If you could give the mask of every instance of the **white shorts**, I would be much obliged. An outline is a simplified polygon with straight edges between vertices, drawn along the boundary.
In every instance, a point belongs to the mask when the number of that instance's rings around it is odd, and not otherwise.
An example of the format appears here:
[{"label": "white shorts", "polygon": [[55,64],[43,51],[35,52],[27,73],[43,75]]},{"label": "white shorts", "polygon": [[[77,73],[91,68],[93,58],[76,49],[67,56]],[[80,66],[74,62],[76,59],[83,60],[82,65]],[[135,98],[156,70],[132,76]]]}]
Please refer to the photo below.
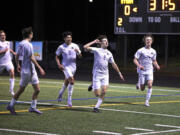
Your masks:
[{"label": "white shorts", "polygon": [[76,69],[73,69],[75,70],[68,68],[70,67],[65,67],[65,69],[63,71],[66,79],[70,78],[68,77],[73,77],[76,71]]},{"label": "white shorts", "polygon": [[29,74],[31,73],[21,73],[21,77],[20,84],[21,87],[24,87],[28,85],[28,83],[32,83],[30,84],[34,85],[39,83],[39,79],[38,78],[37,73]]},{"label": "white shorts", "polygon": [[139,74],[139,83],[142,85],[144,85],[147,81],[152,80],[153,82],[153,74]]},{"label": "white shorts", "polygon": [[0,73],[3,72],[4,68],[5,69],[9,72],[10,70],[14,69],[14,67],[12,63],[13,62],[9,62],[9,63],[2,65],[0,65]]},{"label": "white shorts", "polygon": [[109,75],[108,74],[104,74],[96,72],[93,74],[93,90],[97,90],[101,88],[101,86],[108,86],[109,84]]}]

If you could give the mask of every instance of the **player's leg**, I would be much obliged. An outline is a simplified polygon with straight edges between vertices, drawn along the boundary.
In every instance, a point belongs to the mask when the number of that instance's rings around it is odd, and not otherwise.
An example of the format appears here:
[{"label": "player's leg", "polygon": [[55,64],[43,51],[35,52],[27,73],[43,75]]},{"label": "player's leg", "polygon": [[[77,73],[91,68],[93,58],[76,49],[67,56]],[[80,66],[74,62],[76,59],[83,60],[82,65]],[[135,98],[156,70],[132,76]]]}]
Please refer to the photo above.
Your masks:
[{"label": "player's leg", "polygon": [[90,85],[88,87],[88,91],[92,91],[93,87],[93,80]]},{"label": "player's leg", "polygon": [[63,92],[64,93],[69,83],[68,79],[65,78],[64,82],[61,89],[60,88],[58,99],[57,98],[58,102],[60,102],[62,101]]},{"label": "player's leg", "polygon": [[138,73],[138,82],[136,84],[136,89],[140,89],[141,88],[140,85],[140,77]]},{"label": "player's leg", "polygon": [[74,77],[73,76],[68,78],[69,83],[68,88],[68,101],[67,102],[69,107],[72,107],[72,96],[74,88]]},{"label": "player's leg", "polygon": [[13,68],[9,70],[9,75],[10,77],[9,81],[10,85],[9,92],[12,94],[10,95],[14,95],[14,85],[15,81],[14,68]]},{"label": "player's leg", "polygon": [[145,106],[150,106],[149,103],[152,93],[152,89],[153,79],[153,75],[147,75],[147,77],[148,83],[147,81],[148,88],[146,96],[146,99]]},{"label": "player's leg", "polygon": [[139,80],[141,92],[142,91],[146,90],[145,89],[145,84],[146,80],[144,79],[146,79],[144,74],[139,74]]},{"label": "player's leg", "polygon": [[42,114],[42,112],[36,109],[37,105],[37,99],[40,92],[39,81],[37,74],[38,73],[34,73],[32,76],[31,80],[34,91],[33,95],[32,96],[32,101],[30,109],[29,107],[29,112],[33,112],[38,114]]}]

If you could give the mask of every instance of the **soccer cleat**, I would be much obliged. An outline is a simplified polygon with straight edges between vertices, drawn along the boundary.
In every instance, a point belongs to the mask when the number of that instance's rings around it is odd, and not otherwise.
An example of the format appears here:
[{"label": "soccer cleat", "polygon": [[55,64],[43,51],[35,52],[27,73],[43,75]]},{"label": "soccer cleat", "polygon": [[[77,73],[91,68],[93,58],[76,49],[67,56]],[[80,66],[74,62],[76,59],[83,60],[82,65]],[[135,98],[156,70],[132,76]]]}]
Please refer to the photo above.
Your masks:
[{"label": "soccer cleat", "polygon": [[62,94],[60,94],[57,99],[58,102],[61,102],[62,100]]},{"label": "soccer cleat", "polygon": [[92,112],[96,113],[100,113],[99,109],[98,108],[94,108]]},{"label": "soccer cleat", "polygon": [[9,110],[12,115],[16,115],[16,113],[14,107],[10,106],[10,104],[8,104],[7,109],[8,110]]},{"label": "soccer cleat", "polygon": [[145,102],[145,106],[148,107],[150,106],[149,102]]},{"label": "soccer cleat", "polygon": [[43,113],[35,108],[30,107],[29,110],[29,112],[33,113],[32,112],[39,114],[41,114]]},{"label": "soccer cleat", "polygon": [[72,102],[68,102],[68,107],[72,107]]},{"label": "soccer cleat", "polygon": [[92,84],[88,87],[88,91],[92,91]]}]

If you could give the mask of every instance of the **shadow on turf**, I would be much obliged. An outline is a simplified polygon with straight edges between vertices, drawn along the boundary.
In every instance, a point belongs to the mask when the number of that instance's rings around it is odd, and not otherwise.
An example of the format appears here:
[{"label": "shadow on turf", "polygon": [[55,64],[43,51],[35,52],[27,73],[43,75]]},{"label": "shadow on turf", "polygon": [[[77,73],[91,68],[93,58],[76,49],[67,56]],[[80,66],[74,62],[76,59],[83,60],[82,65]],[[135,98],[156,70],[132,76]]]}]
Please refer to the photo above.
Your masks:
[{"label": "shadow on turf", "polygon": [[105,101],[102,103],[111,104],[120,104],[133,105],[140,105],[138,104],[137,104],[129,102],[115,102],[109,101]]},{"label": "shadow on turf", "polygon": [[57,109],[60,110],[65,110],[70,111],[74,111],[79,112],[77,111],[82,112],[92,112],[92,109],[78,108],[67,108],[63,109]]}]

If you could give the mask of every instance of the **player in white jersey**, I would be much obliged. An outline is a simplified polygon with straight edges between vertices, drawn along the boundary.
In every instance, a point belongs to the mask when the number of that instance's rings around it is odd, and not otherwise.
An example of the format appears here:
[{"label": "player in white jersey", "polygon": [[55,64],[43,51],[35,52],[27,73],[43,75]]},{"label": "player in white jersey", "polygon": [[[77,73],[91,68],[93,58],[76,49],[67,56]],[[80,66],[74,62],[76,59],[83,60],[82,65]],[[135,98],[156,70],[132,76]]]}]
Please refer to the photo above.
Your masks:
[{"label": "player in white jersey", "polygon": [[145,84],[147,81],[148,89],[146,97],[145,106],[150,106],[149,103],[149,101],[151,97],[152,92],[153,76],[153,66],[158,70],[160,70],[160,67],[157,62],[156,57],[157,56],[156,52],[152,47],[151,49],[152,42],[153,44],[153,39],[152,35],[151,35],[147,34],[149,35],[144,36],[143,40],[145,44],[145,47],[140,48],[135,54],[134,62],[136,66],[137,66],[139,70],[138,69],[139,79],[140,87],[142,91],[145,89]]},{"label": "player in white jersey", "polygon": [[[19,97],[24,91],[29,82],[30,83],[31,83],[34,89],[34,92],[32,96],[32,101],[30,109],[29,107],[29,112],[33,112],[38,114],[42,114],[43,113],[36,109],[37,102],[37,98],[40,92],[39,81],[35,67],[36,66],[39,70],[41,74],[41,75],[45,75],[45,72],[37,62],[34,56],[33,47],[31,43],[30,42],[33,37],[33,35],[32,28],[30,27],[27,28],[24,28],[22,31],[23,39],[24,40],[19,43],[17,54],[16,57],[17,71],[20,72],[21,72],[21,78],[18,91],[16,92],[11,101],[8,105],[7,108],[11,113],[11,114],[15,115],[16,113],[14,107],[15,104]],[[22,56],[22,63],[20,67],[19,60],[19,56]]]},{"label": "player in white jersey", "polygon": [[[63,33],[64,43],[57,48],[56,53],[56,59],[55,57],[58,66],[60,70],[64,72],[65,78],[64,83],[60,91],[59,92],[58,101],[61,102],[64,91],[68,88],[68,98],[67,102],[69,107],[72,107],[72,98],[74,83],[74,75],[76,71],[76,58],[78,54],[79,59],[81,56],[81,52],[77,44],[73,43],[72,42],[72,33],[70,32],[65,32]],[[60,62],[59,56],[62,55],[62,62]]]},{"label": "player in white jersey", "polygon": [[6,41],[6,33],[2,30],[0,30],[0,73],[5,69],[9,72],[10,78],[9,80],[10,84],[9,92],[10,92],[13,97],[14,93],[14,83],[15,79],[13,78],[15,78],[14,71],[14,67],[12,63],[11,55],[10,53],[14,54],[12,55],[16,55],[16,54],[10,47],[10,42],[8,41]]},{"label": "player in white jersey", "polygon": [[[113,56],[111,52],[107,50],[108,44],[108,40],[106,36],[104,35],[100,35],[97,39],[91,42],[84,45],[84,49],[93,53],[94,53],[94,59],[93,76],[93,88],[95,96],[98,97],[98,101],[93,110],[93,112],[99,112],[99,109],[98,109],[102,103],[106,93],[109,83],[109,71],[108,67],[109,63],[111,63],[113,68],[116,70],[119,75],[119,76],[123,81],[124,79],[124,78],[114,60]],[[101,45],[101,48],[91,47],[94,43],[95,45],[97,43]]]}]

